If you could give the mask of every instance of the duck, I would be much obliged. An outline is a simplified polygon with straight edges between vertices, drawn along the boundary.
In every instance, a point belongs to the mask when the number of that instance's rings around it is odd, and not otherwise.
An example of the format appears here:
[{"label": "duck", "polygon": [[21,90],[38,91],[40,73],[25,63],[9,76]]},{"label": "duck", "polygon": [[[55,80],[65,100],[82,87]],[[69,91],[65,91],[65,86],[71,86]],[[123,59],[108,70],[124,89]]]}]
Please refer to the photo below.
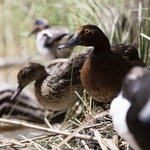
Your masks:
[{"label": "duck", "polygon": [[149,137],[150,133],[150,108],[149,110],[150,104],[150,87],[149,89],[150,83],[150,71],[148,68],[144,67],[137,66],[133,68],[132,68],[126,76],[122,85],[120,92],[116,98],[114,98],[110,106],[110,112],[109,112],[112,117],[113,124],[115,129],[118,133],[121,136],[128,142],[133,149],[138,150],[149,150],[150,148],[150,141]]},{"label": "duck", "polygon": [[71,34],[68,28],[59,26],[54,27],[50,27],[47,20],[44,18],[40,18],[35,21],[34,26],[32,30],[29,34],[29,36],[36,34],[36,43],[37,49],[39,53],[40,54],[46,58],[52,60],[58,58],[64,58],[69,57],[71,52],[69,48],[64,50],[63,52],[57,51],[57,47],[61,44],[62,44],[68,41],[73,35],[74,34]]},{"label": "duck", "polygon": [[58,111],[62,110],[66,110],[72,106],[78,99],[78,97],[75,91],[80,95],[83,91],[83,87],[81,83],[80,76],[80,71],[87,56],[90,51],[90,49],[85,52],[81,52],[73,56],[67,60],[63,62],[54,63],[54,64],[46,68],[46,67],[40,64],[36,63],[30,63],[24,67],[19,71],[17,75],[18,85],[17,89],[13,94],[11,97],[11,100],[14,100],[25,87],[32,82],[35,81],[34,87],[34,91],[37,101],[47,110]]},{"label": "duck", "polygon": [[126,44],[115,44],[111,46],[111,50],[115,53],[118,53],[119,54],[130,63],[134,65],[132,66],[145,66],[145,64],[139,56],[138,51],[135,47],[129,44],[125,43]]},{"label": "duck", "polygon": [[[85,61],[81,71],[81,80],[82,84],[85,89],[93,99],[99,102],[108,103],[112,101],[114,97],[116,97],[120,91],[123,80],[128,71],[134,66],[145,66],[145,63],[141,62],[141,60],[136,56],[132,58],[131,55],[134,55],[134,50],[132,53],[128,53],[128,55],[124,56],[124,53],[127,47],[123,47],[123,44],[117,51],[114,47],[112,50],[109,41],[107,37],[101,29],[95,25],[91,25],[89,24],[80,27],[77,29],[74,35],[68,42],[64,44],[59,46],[58,49],[59,50],[70,47],[79,45],[84,46],[92,46],[92,50],[88,57]],[[138,62],[140,61],[141,63]]]}]

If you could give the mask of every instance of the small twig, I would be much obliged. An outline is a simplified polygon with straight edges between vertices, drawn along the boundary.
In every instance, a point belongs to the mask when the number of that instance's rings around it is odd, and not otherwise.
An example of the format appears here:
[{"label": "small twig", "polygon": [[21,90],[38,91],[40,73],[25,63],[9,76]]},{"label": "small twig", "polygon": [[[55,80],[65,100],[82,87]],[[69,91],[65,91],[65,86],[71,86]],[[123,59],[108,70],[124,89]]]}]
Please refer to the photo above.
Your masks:
[{"label": "small twig", "polygon": [[[19,147],[23,146],[21,147],[25,147],[25,144],[21,144],[19,140],[19,142],[17,141],[18,142],[13,141],[9,141],[9,143],[7,143],[0,145],[0,149],[2,147],[14,145],[18,145]],[[11,143],[10,144],[10,142],[11,142]]]},{"label": "small twig", "polygon": [[81,140],[82,145],[84,146],[85,150],[90,150],[88,146],[84,140]]},{"label": "small twig", "polygon": [[90,125],[84,128],[87,128],[85,129],[91,128],[98,127],[96,126],[100,126],[104,123],[103,122],[101,123],[96,123],[92,125]]},{"label": "small twig", "polygon": [[103,150],[108,150],[108,149],[105,145],[102,138],[97,130],[94,130],[94,134],[97,139],[97,140],[99,144],[102,149]]},{"label": "small twig", "polygon": [[[47,128],[40,126],[32,124],[22,122],[18,121],[10,120],[2,118],[0,118],[0,122],[2,123],[9,124],[17,126],[22,126],[35,129],[44,131],[48,132],[52,132],[53,133],[67,136],[71,134],[73,133],[71,133],[66,131],[62,131],[53,129]],[[85,140],[96,140],[96,139],[90,136],[80,134],[76,134],[75,136],[74,134],[74,137]],[[102,113],[97,116],[99,116],[108,114],[108,112],[102,112]],[[96,117],[95,115],[94,119]]]},{"label": "small twig", "polygon": [[78,126],[82,124],[82,122],[80,122],[76,117],[75,120],[78,124]]},{"label": "small twig", "polygon": [[115,145],[111,139],[104,139],[105,143],[106,143],[108,148],[112,150],[119,150],[117,146]]},{"label": "small twig", "polygon": [[[67,142],[65,143],[67,147],[71,149],[71,147]],[[60,140],[63,141],[64,139],[59,136]]]},{"label": "small twig", "polygon": [[49,122],[47,117],[52,114],[52,113],[47,110],[45,110],[45,114],[44,119],[46,123],[50,129],[53,129],[52,125],[49,123],[51,122]]},{"label": "small twig", "polygon": [[79,124],[74,121],[70,120],[69,123],[71,123],[77,126],[81,125]]},{"label": "small twig", "polygon": [[81,101],[77,101],[75,104],[75,105],[74,109],[70,109],[72,110],[70,111],[67,118],[65,118],[65,120],[61,126],[60,128],[61,130],[63,126],[64,127],[68,120],[70,121],[72,116],[77,112],[75,111],[79,108],[77,107],[80,107]]},{"label": "small twig", "polygon": [[19,136],[33,144],[37,150],[46,150],[46,148],[42,147],[40,144],[36,143],[30,139],[29,139],[22,135]]},{"label": "small twig", "polygon": [[61,147],[61,146],[72,138],[76,136],[75,135],[79,134],[80,131],[84,129],[84,127],[88,125],[92,120],[93,119],[88,119],[90,120],[86,121],[78,128],[72,133],[68,136],[54,148],[51,150],[56,150]]},{"label": "small twig", "polygon": [[[7,143],[0,145],[0,149],[2,147],[14,145],[15,143],[15,145],[24,146],[24,145],[20,143],[25,143],[29,141],[29,140],[22,140],[18,142],[15,142]],[[34,141],[34,140],[38,140],[49,137],[50,136],[55,135],[51,133],[50,134],[38,136],[38,137],[31,138],[30,140]]]},{"label": "small twig", "polygon": [[113,138],[113,143],[118,147],[119,144],[118,139],[118,135],[114,135]]},{"label": "small twig", "polygon": [[110,123],[108,124],[104,127],[99,129],[100,131],[105,130],[110,126],[114,125],[112,124],[114,123]]},{"label": "small twig", "polygon": [[75,91],[75,93],[85,106],[86,106],[86,104],[80,95]]}]

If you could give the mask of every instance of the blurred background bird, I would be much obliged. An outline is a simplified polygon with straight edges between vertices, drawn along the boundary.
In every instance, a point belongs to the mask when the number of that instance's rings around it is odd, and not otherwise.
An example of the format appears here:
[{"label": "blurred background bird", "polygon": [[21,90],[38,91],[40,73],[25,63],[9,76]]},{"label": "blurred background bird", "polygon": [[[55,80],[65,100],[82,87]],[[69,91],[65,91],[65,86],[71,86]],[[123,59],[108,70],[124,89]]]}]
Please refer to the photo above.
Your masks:
[{"label": "blurred background bird", "polygon": [[51,60],[53,59],[60,58],[65,58],[69,56],[70,56],[71,50],[70,52],[70,48],[66,48],[65,50],[61,52],[62,51],[57,51],[57,47],[61,44],[62,44],[68,41],[73,35],[74,34],[71,34],[68,28],[59,26],[51,27],[49,25],[47,20],[43,18],[42,18],[35,20],[34,26],[32,30],[29,35],[30,36],[34,34],[36,34],[36,43],[37,49],[39,53],[40,54]]}]

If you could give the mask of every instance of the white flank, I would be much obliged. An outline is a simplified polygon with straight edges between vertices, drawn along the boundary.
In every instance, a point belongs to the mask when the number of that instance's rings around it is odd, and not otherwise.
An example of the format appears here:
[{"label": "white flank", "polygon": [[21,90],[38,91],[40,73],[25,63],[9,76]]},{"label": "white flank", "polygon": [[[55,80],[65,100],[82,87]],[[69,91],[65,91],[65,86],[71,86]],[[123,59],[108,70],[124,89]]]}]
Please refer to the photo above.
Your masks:
[{"label": "white flank", "polygon": [[127,126],[126,120],[126,116],[127,112],[131,105],[129,102],[129,101],[122,97],[122,93],[120,93],[119,96],[114,99],[111,104],[110,109],[110,115],[112,116],[112,120],[116,131],[117,131],[119,135],[123,137],[131,146],[133,148],[136,150],[140,150],[139,147],[134,139]]}]

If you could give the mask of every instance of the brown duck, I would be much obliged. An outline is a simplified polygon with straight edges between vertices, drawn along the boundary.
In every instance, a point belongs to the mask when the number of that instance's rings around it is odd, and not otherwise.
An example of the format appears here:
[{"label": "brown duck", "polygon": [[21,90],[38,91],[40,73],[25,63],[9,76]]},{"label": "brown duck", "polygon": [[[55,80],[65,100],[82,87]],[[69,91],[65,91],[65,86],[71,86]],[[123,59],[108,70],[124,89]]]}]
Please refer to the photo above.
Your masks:
[{"label": "brown duck", "polygon": [[39,103],[45,107],[46,109],[53,110],[65,110],[69,108],[78,100],[78,96],[75,93],[76,90],[80,95],[82,93],[83,89],[80,79],[80,71],[87,56],[90,50],[87,50],[87,52],[82,52],[76,55],[64,62],[56,63],[55,65],[51,65],[47,70],[44,66],[36,63],[31,63],[26,66],[20,70],[17,77],[18,81],[18,87],[16,91],[11,98],[11,100],[15,99],[22,90],[25,87],[32,82],[35,81],[34,88],[35,95]]},{"label": "brown duck", "polygon": [[[101,29],[94,25],[86,25],[79,28],[78,28],[73,37],[65,44],[58,47],[58,49],[61,49],[69,47],[78,45],[87,46],[93,46],[93,50],[89,55],[84,64],[81,73],[81,81],[83,86],[89,93],[92,97],[94,99],[101,102],[108,102],[112,101],[114,97],[116,97],[120,90],[124,78],[127,73],[132,67],[137,65],[141,66],[145,66],[145,65],[140,59],[138,56],[137,49],[133,50],[131,45],[131,48],[132,49],[128,49],[129,53],[126,53],[126,51],[130,46],[128,45],[117,45],[115,46],[111,49],[109,41],[105,34],[103,33]],[[133,55],[134,57],[131,56]]]}]

